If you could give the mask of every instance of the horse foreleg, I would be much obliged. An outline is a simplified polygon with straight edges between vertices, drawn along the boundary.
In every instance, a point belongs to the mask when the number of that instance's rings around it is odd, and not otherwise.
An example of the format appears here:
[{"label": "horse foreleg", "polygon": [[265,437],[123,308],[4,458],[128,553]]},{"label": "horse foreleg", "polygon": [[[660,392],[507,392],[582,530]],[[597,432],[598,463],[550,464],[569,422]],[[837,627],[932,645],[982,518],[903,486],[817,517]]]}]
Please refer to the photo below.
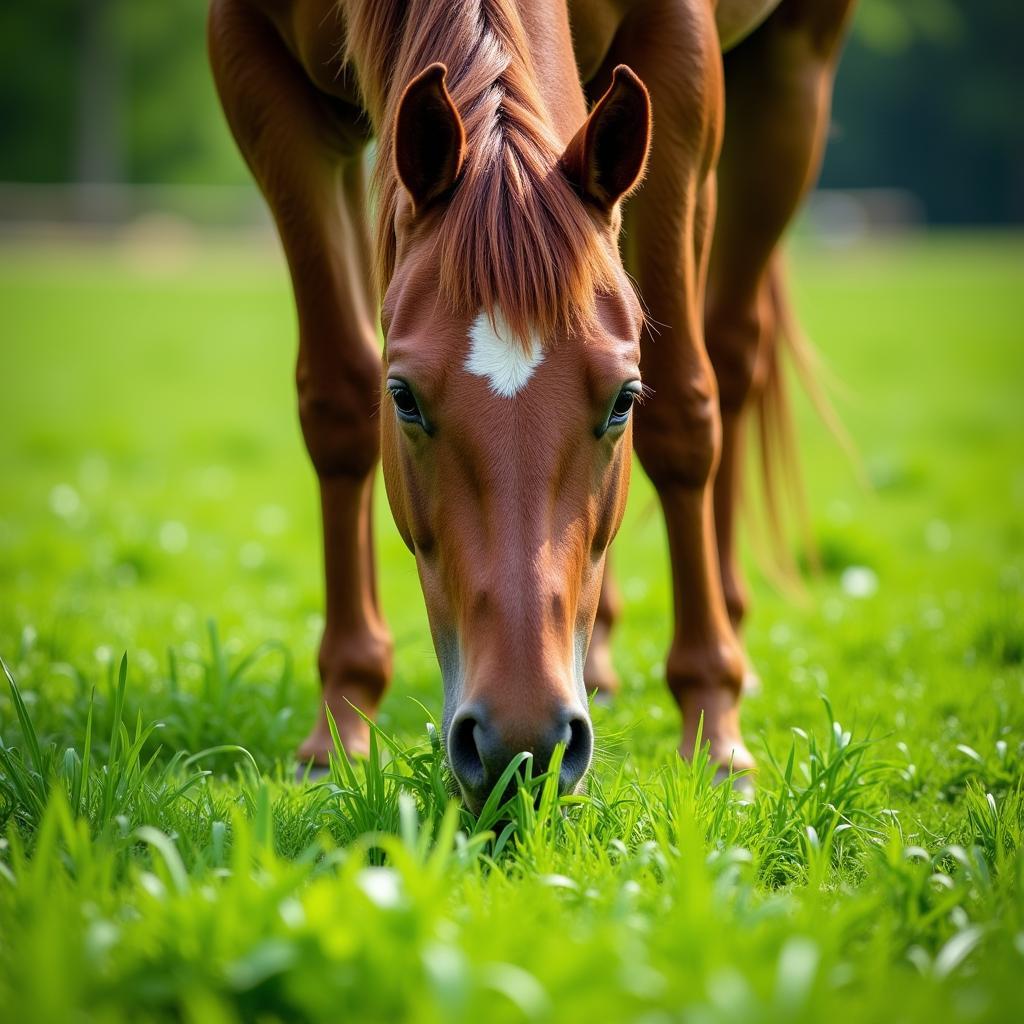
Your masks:
[{"label": "horse foreleg", "polygon": [[831,90],[840,43],[854,0],[786,0],[756,32],[724,57],[727,119],[718,173],[718,209],[709,273],[705,323],[707,345],[718,382],[723,434],[721,462],[715,485],[716,530],[725,596],[734,627],[739,628],[747,607],[746,591],[735,550],[735,521],[742,471],[742,451],[746,416],[766,375],[768,359],[778,358],[775,335],[780,327],[770,267],[775,249],[800,200],[816,179],[827,132]]},{"label": "horse foreleg", "polygon": [[702,315],[706,266],[715,205],[714,167],[721,135],[723,92],[721,56],[710,6],[701,0],[650,4],[626,23],[614,48],[613,59],[630,64],[649,88],[656,122],[646,182],[626,208],[624,243],[627,262],[649,311],[651,328],[643,344],[641,370],[652,394],[636,412],[634,427],[635,450],[658,493],[666,521],[673,580],[674,628],[666,669],[667,680],[683,714],[682,755],[692,756],[700,717],[712,757],[720,764],[746,768],[754,764],[740,733],[738,708],[744,660],[725,607],[714,536],[712,484],[720,450],[721,433],[716,382],[704,343]]},{"label": "horse foreleg", "polygon": [[298,751],[301,759],[325,764],[332,745],[324,705],[330,709],[347,751],[360,754],[367,749],[368,727],[353,707],[374,715],[387,684],[391,667],[391,644],[377,598],[372,543],[372,485],[379,454],[380,359],[367,266],[369,247],[365,222],[362,159],[364,140],[357,113],[315,91],[272,27],[246,0],[214,0],[210,11],[209,46],[218,91],[233,134],[273,214],[289,267],[298,316],[299,338],[296,375],[300,421],[305,442],[320,484],[326,585],[325,627],[318,658],[323,694],[316,725]]}]

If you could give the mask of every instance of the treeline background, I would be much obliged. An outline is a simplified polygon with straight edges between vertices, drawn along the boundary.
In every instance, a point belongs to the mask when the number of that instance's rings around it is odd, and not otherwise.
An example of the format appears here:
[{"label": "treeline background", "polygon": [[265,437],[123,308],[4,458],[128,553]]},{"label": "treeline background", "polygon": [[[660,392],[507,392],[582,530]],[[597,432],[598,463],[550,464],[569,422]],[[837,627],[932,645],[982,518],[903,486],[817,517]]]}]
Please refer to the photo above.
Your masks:
[{"label": "treeline background", "polygon": [[[0,182],[33,183],[241,184],[249,180],[222,120],[206,65],[204,0],[25,0],[0,6]],[[861,0],[838,79],[833,114],[833,133],[821,183],[826,189],[905,189],[930,223],[1019,223],[1024,221],[1024,31],[1024,7],[1019,0]]]}]

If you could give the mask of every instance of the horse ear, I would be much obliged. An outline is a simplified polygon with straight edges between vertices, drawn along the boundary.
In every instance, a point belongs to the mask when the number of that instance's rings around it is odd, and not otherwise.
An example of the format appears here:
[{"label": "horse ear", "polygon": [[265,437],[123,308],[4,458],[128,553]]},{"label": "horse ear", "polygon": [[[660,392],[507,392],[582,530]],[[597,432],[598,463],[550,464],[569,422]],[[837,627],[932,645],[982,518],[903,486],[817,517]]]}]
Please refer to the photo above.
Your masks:
[{"label": "horse ear", "polygon": [[647,88],[627,65],[618,65],[613,72],[611,84],[566,148],[561,161],[563,171],[580,194],[608,213],[623,196],[636,186],[643,174],[649,148],[651,129],[651,105]]},{"label": "horse ear", "polygon": [[462,122],[445,84],[447,69],[443,63],[433,63],[410,82],[400,100],[395,127],[394,158],[398,176],[412,198],[416,212],[421,211],[453,187],[462,168],[465,156],[465,134]]}]

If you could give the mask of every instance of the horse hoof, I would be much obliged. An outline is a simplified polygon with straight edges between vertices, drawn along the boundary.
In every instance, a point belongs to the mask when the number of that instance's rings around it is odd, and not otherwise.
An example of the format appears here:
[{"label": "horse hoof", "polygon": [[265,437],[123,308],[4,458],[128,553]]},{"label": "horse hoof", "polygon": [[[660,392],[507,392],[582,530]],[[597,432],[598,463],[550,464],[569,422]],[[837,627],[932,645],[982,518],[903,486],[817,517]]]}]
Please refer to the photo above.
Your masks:
[{"label": "horse hoof", "polygon": [[750,799],[754,794],[754,779],[751,771],[746,770],[739,774],[730,771],[729,767],[721,764],[715,772],[712,782],[713,787],[728,782],[731,778],[732,788],[736,794]]}]

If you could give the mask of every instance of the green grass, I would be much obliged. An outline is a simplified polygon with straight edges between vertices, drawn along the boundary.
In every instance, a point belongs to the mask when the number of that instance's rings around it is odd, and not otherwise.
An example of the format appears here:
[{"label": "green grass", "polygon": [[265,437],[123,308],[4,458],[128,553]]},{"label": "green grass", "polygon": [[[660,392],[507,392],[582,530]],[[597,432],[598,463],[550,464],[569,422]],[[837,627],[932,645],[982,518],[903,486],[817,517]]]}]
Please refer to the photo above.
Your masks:
[{"label": "green grass", "polygon": [[763,768],[752,800],[709,784],[707,765],[677,759],[678,719],[661,679],[669,597],[662,527],[650,489],[638,472],[615,558],[627,605],[615,650],[625,689],[614,707],[594,709],[599,755],[588,794],[558,803],[548,779],[477,820],[447,800],[442,755],[426,723],[440,712],[440,687],[415,573],[379,494],[381,589],[396,641],[396,673],[369,766],[337,762],[322,786],[290,782],[289,754],[312,720],[321,611],[316,486],[302,450],[292,395],[293,316],[284,273],[275,256],[231,246],[0,248],[0,652],[14,677],[0,698],[0,1018],[13,1021],[142,1020],[687,1021],[1014,1020],[1024,1009],[1024,376],[1020,329],[1024,242],[1020,237],[937,236],[831,251],[800,247],[793,268],[802,317],[849,394],[839,401],[872,483],[864,488],[803,404],[800,409],[805,470],[824,567],[801,598],[776,593],[756,575],[748,644],[765,689],[744,704],[745,733]]}]

